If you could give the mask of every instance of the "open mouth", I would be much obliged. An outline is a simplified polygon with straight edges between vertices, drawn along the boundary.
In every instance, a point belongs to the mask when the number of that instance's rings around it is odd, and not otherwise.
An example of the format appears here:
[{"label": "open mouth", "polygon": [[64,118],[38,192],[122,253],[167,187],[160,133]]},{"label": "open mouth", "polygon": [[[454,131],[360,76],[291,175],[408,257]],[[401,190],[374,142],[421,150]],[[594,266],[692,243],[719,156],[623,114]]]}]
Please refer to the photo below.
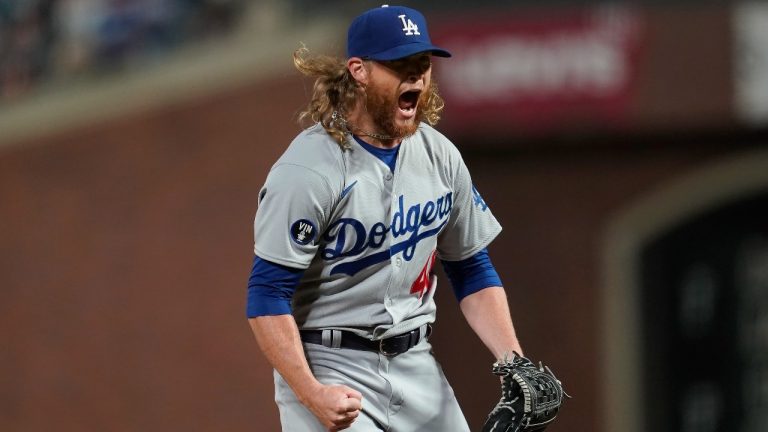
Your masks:
[{"label": "open mouth", "polygon": [[421,91],[417,90],[410,90],[412,91],[407,91],[401,94],[398,100],[398,106],[403,114],[410,116],[414,114],[417,107]]}]

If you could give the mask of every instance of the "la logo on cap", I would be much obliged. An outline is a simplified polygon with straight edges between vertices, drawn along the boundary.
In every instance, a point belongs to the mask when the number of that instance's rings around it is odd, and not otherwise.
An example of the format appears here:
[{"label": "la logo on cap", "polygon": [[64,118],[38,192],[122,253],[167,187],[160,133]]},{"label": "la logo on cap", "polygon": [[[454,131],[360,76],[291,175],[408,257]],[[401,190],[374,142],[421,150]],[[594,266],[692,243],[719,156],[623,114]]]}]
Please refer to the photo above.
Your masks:
[{"label": "la logo on cap", "polygon": [[[409,36],[412,35],[420,35],[419,30],[418,32],[418,27],[411,19],[407,19],[406,14],[398,15],[398,17],[401,21],[403,25],[403,30],[404,34]],[[389,7],[389,4],[384,4],[380,7],[385,8]]]},{"label": "la logo on cap", "polygon": [[406,19],[406,15],[405,14],[397,16],[402,21],[403,27],[403,31],[407,36],[414,35],[420,35],[418,30],[418,26],[410,19]]}]

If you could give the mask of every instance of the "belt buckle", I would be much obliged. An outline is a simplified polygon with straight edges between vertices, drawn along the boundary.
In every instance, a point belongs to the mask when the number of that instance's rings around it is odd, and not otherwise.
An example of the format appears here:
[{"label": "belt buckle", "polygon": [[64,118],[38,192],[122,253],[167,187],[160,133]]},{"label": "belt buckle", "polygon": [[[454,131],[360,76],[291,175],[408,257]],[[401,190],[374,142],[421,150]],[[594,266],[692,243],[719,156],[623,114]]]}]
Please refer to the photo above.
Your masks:
[{"label": "belt buckle", "polygon": [[384,347],[384,342],[388,339],[381,339],[379,342],[379,352],[384,355],[388,357],[393,357],[399,354],[401,353],[396,351],[394,352],[387,352]]}]

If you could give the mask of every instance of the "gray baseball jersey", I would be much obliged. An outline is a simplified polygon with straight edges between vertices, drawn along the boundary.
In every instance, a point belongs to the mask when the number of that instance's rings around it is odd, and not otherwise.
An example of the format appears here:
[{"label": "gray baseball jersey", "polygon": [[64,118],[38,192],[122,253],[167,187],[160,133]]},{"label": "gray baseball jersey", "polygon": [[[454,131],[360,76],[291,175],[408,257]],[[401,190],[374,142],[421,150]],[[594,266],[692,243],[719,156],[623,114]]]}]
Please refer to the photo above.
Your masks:
[{"label": "gray baseball jersey", "polygon": [[343,150],[318,124],[300,133],[272,168],[260,193],[255,222],[255,254],[264,259],[287,266],[306,270],[292,300],[293,313],[299,329],[343,328],[376,339],[412,330],[435,319],[435,281],[430,272],[436,258],[452,261],[468,258],[487,246],[502,229],[474,187],[467,168],[458,150],[448,139],[431,127],[422,123],[416,133],[402,141],[394,171],[350,137],[351,149]]}]

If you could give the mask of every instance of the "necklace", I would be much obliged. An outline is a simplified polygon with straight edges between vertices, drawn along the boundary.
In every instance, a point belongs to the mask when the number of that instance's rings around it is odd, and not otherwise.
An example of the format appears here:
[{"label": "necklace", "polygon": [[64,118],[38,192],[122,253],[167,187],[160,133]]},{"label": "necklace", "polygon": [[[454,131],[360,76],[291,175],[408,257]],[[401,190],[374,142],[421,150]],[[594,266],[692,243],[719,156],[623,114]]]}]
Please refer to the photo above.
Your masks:
[{"label": "necklace", "polygon": [[335,123],[341,128],[345,130],[350,133],[360,136],[366,136],[382,141],[391,141],[402,137],[395,137],[371,132],[367,132],[362,130],[353,131],[349,126],[345,118],[337,111],[333,111],[331,119],[331,124]]}]

